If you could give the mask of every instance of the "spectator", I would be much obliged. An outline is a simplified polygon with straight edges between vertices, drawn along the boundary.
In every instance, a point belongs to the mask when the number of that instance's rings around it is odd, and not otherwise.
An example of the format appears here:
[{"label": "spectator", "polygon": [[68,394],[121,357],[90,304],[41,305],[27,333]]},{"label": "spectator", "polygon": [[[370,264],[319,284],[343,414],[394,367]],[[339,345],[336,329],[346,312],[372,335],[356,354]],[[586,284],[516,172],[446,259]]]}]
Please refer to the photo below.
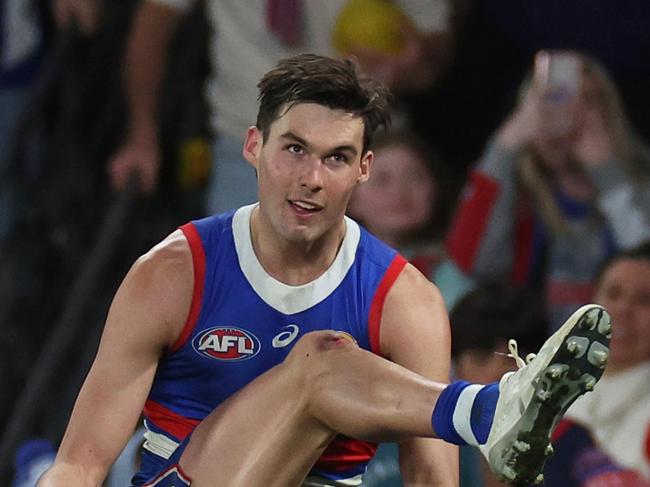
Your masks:
[{"label": "spectator", "polygon": [[[512,356],[531,352],[544,339],[546,324],[543,299],[534,293],[507,284],[494,282],[482,284],[459,302],[450,315],[452,334],[452,354],[457,378],[482,383],[492,382],[508,371],[516,368]],[[584,427],[564,419],[553,434],[555,455],[546,463],[544,485],[551,487],[611,487],[615,486],[638,487],[649,487],[650,483],[642,478],[611,449],[599,445]],[[461,447],[461,487],[494,487],[507,485],[497,481],[484,462],[469,449]],[[592,393],[587,394],[577,402],[601,401],[606,404],[612,401],[600,382]],[[614,356],[615,340],[613,340],[610,358]],[[615,397],[630,397],[627,391]],[[648,255],[647,250],[643,264],[647,264]],[[620,322],[613,321],[614,331]],[[609,364],[615,366],[616,359]],[[598,399],[607,396],[607,400]]]},{"label": "spectator", "polygon": [[[650,235],[650,159],[646,147],[634,136],[627,122],[615,87],[599,63],[583,55],[568,53],[574,56],[579,67],[577,74],[579,85],[576,95],[565,104],[554,104],[550,87],[533,76],[523,84],[521,102],[498,130],[472,173],[453,221],[447,243],[452,262],[463,272],[482,279],[509,276],[515,284],[541,286],[546,292],[552,328],[557,327],[575,307],[585,303],[592,294],[595,275],[601,263],[619,247],[626,247]],[[551,122],[562,114],[568,125],[555,133]]]},{"label": "spectator", "polygon": [[636,470],[650,481],[650,241],[634,249],[623,252],[615,257],[607,264],[598,281],[594,301],[606,307],[612,316],[613,327],[609,363],[604,376],[593,393],[578,401],[568,412],[567,417],[589,428],[600,446],[619,463],[628,468]]},{"label": "spectator", "polygon": [[[212,49],[213,74],[207,85],[206,95],[211,107],[211,125],[217,136],[213,151],[215,160],[207,197],[207,209],[213,213],[227,210],[256,200],[254,171],[241,157],[241,138],[254,114],[255,104],[254,82],[279,59],[302,52],[312,52],[328,55],[334,54],[332,35],[337,16],[347,2],[340,0],[324,2],[317,0],[275,0],[248,2],[233,0],[206,0],[209,19],[213,27]],[[143,0],[135,15],[126,60],[126,79],[130,121],[125,143],[108,163],[113,185],[118,188],[123,187],[130,171],[135,170],[139,174],[143,190],[150,193],[156,187],[160,165],[159,126],[155,114],[167,43],[182,13],[188,10],[192,0]],[[408,56],[390,54],[370,56],[367,50],[354,49],[348,54],[354,54],[369,70],[390,81],[395,79],[395,89],[423,89],[419,81],[434,79],[443,56],[435,53],[445,52],[448,41],[446,0],[430,0],[423,2],[400,0],[395,3],[409,14],[415,26],[405,21],[403,50]],[[398,80],[384,69],[387,62],[394,66],[390,71],[403,74]]]},{"label": "spectator", "polygon": [[91,34],[96,26],[99,10],[99,0],[52,0],[48,3],[44,2],[17,0],[5,0],[0,7],[0,107],[0,175],[2,188],[0,190],[0,241],[10,233],[15,217],[10,193],[12,188],[7,187],[6,174],[9,169],[8,160],[15,130],[24,112],[29,109],[30,96],[40,77],[42,66],[50,45],[51,15],[57,28],[64,30],[73,22],[78,22],[84,34]]},{"label": "spectator", "polygon": [[[516,369],[515,362],[507,355],[509,339],[515,339],[522,356],[537,349],[544,339],[546,327],[546,319],[543,302],[538,296],[526,290],[497,282],[481,285],[458,302],[450,314],[450,321],[452,332],[452,356],[455,375],[458,379],[476,381],[480,383],[490,383],[508,371]],[[461,487],[490,487],[506,485],[496,480],[486,463],[467,448],[461,448]]]},{"label": "spectator", "polygon": [[[650,4],[645,0],[629,0],[623,4],[615,0],[568,1],[562,0],[499,0],[459,0],[454,3],[454,15],[460,22],[455,28],[455,53],[448,74],[427,97],[417,97],[411,101],[411,114],[425,138],[435,145],[445,160],[453,164],[461,178],[469,165],[478,159],[488,139],[510,110],[517,91],[517,83],[523,78],[537,51],[541,49],[573,49],[593,56],[603,63],[616,82],[622,96],[627,115],[644,140],[650,141],[650,118],[646,115],[649,102],[650,66],[647,61],[650,56],[650,30],[644,27],[650,22]],[[455,15],[461,9],[463,15]]]},{"label": "spectator", "polygon": [[350,215],[365,226],[371,233],[397,249],[429,278],[443,254],[441,238],[447,216],[446,173],[442,162],[431,148],[414,134],[406,131],[390,132],[374,144],[375,157],[372,168],[372,178],[365,184],[357,188],[352,198],[350,209]]},{"label": "spectator", "polygon": [[556,428],[553,434],[552,442],[555,454],[546,464],[544,473],[545,477],[545,485],[552,487],[650,487],[650,480],[632,469],[627,468],[620,464],[616,456],[607,454],[605,449],[594,440],[593,434],[582,426],[569,420],[563,419]]}]

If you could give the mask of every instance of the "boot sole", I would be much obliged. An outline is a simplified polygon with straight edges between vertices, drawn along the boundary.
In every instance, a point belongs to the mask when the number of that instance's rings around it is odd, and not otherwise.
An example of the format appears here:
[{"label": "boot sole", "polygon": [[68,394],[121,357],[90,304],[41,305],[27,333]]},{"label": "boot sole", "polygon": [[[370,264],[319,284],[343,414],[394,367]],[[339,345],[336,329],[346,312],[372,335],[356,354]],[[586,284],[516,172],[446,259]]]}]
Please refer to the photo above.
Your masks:
[{"label": "boot sole", "polygon": [[502,479],[515,485],[543,484],[543,464],[554,453],[549,439],[555,427],[566,411],[579,396],[591,390],[603,374],[609,353],[609,342],[611,334],[611,326],[606,312],[601,307],[594,307],[585,311],[567,335],[547,366],[533,379],[534,387],[534,396],[525,408],[520,418],[505,436],[497,442],[491,450],[497,454],[490,456],[490,462]]}]

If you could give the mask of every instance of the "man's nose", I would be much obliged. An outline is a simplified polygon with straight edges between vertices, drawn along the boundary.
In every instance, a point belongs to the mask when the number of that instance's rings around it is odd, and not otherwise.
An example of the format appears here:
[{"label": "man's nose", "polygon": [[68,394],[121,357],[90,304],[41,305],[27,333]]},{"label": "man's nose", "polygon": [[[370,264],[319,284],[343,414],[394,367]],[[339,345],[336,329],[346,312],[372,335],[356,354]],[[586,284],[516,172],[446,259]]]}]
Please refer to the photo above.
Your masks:
[{"label": "man's nose", "polygon": [[300,185],[314,191],[319,191],[323,186],[323,165],[321,160],[315,157],[308,159],[301,167],[300,172]]}]

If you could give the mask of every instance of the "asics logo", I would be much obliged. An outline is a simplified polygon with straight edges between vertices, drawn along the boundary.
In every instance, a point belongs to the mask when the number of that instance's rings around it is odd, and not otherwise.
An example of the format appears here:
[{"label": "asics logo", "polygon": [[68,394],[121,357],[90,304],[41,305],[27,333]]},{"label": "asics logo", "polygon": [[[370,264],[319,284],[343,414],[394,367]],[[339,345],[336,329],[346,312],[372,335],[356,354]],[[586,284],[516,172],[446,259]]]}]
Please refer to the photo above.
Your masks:
[{"label": "asics logo", "polygon": [[284,327],[286,330],[279,333],[273,338],[272,343],[273,348],[283,348],[287,346],[293,342],[298,335],[299,331],[300,331],[298,326],[294,324],[290,324]]}]

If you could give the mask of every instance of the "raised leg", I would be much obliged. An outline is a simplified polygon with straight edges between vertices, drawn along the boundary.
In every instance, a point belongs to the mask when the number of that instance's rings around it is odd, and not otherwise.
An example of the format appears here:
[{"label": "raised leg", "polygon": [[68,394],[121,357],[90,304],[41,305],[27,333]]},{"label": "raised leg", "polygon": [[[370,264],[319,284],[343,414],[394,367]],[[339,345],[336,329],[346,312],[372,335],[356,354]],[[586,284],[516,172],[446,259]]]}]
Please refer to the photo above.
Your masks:
[{"label": "raised leg", "polygon": [[[577,311],[544,345],[535,359],[515,373],[509,373],[502,380],[496,395],[492,386],[471,386],[466,383],[454,383],[449,386],[431,381],[357,347],[344,333],[325,331],[305,335],[296,345],[284,362],[259,377],[216,409],[197,427],[180,459],[180,466],[193,480],[192,486],[298,486],[336,433],[372,441],[398,440],[409,437],[439,437],[460,444],[467,442],[480,447],[498,477],[517,483],[541,482],[544,461],[553,451],[547,447],[553,429],[570,404],[581,394],[594,387],[606,364],[611,326],[606,310],[596,305],[588,305]],[[438,433],[432,428],[432,412]]]},{"label": "raised leg", "polygon": [[432,437],[431,415],[438,396],[445,386],[425,379],[401,367],[357,347],[343,333],[324,331],[306,334],[296,345],[285,361],[258,378],[215,410],[195,430],[179,462],[181,467],[192,479],[192,486],[285,486],[299,485],[329,443],[337,433],[372,441],[397,440],[413,436]]}]

